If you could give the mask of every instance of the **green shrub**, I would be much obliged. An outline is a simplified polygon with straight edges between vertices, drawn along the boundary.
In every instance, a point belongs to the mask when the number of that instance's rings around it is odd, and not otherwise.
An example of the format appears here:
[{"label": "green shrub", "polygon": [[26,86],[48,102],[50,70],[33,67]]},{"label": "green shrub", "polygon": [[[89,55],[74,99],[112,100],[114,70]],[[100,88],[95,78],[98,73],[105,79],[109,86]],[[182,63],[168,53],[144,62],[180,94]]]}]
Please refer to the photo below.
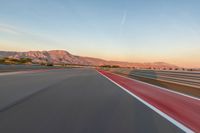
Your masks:
[{"label": "green shrub", "polygon": [[0,59],[0,64],[4,64],[5,63],[5,59]]},{"label": "green shrub", "polygon": [[25,64],[23,63],[28,63],[32,62],[32,59],[28,58],[20,58],[19,63]]},{"label": "green shrub", "polygon": [[53,63],[47,63],[46,66],[53,66]]}]

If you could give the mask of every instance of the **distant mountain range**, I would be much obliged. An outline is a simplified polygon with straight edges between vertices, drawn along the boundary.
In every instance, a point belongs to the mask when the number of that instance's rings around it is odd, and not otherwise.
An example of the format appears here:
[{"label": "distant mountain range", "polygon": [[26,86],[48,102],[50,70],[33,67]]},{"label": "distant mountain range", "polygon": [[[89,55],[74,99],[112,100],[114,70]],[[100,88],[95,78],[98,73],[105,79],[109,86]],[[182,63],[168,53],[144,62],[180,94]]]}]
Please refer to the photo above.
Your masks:
[{"label": "distant mountain range", "polygon": [[0,51],[0,58],[5,58],[5,57],[18,59],[23,58],[28,58],[32,59],[32,62],[35,63],[40,63],[38,64],[44,63],[63,64],[68,64],[87,65],[95,66],[110,65],[114,65],[124,67],[129,67],[148,68],[165,68],[169,69],[170,68],[177,68],[177,66],[173,65],[163,62],[145,63],[133,63],[129,62],[113,61],[109,61],[97,58],[87,57],[79,56],[71,54],[69,52],[62,50],[53,50],[49,51],[36,51],[20,52],[4,51]]}]

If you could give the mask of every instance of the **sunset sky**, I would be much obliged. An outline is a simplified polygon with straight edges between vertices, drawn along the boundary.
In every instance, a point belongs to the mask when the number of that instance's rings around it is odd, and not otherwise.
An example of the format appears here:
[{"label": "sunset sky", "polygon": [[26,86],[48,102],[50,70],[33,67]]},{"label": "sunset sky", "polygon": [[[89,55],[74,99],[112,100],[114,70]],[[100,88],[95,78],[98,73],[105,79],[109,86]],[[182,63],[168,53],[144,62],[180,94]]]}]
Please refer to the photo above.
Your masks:
[{"label": "sunset sky", "polygon": [[134,62],[155,62],[159,61],[166,62],[185,67],[200,67],[200,0],[0,0],[0,50],[13,51],[46,50],[59,49],[66,50],[73,54],[85,56],[97,57],[109,60],[116,60]]}]

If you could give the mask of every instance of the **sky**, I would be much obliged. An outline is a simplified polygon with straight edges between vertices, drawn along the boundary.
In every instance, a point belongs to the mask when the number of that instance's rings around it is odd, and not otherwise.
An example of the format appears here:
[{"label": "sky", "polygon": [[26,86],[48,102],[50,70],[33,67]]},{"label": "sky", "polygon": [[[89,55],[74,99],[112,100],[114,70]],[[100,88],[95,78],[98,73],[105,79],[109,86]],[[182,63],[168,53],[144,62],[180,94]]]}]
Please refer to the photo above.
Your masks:
[{"label": "sky", "polygon": [[134,62],[166,62],[184,67],[200,67],[200,0],[0,0],[0,50],[9,51],[51,50],[56,49],[66,50],[73,54],[101,58],[111,60]]}]

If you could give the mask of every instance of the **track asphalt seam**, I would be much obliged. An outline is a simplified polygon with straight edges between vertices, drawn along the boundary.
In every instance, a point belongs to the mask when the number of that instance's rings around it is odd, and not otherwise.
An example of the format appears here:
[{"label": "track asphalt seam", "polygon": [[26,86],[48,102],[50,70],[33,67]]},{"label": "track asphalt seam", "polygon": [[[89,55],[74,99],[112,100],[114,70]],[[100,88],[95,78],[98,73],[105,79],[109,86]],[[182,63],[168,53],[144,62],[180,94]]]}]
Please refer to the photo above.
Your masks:
[{"label": "track asphalt seam", "polygon": [[67,77],[69,78],[66,78],[60,81],[45,87],[40,89],[36,91],[21,98],[15,101],[0,109],[0,112],[3,112],[11,108],[24,102],[34,96],[40,93],[48,90],[48,89],[53,87],[70,78],[72,77]]}]

